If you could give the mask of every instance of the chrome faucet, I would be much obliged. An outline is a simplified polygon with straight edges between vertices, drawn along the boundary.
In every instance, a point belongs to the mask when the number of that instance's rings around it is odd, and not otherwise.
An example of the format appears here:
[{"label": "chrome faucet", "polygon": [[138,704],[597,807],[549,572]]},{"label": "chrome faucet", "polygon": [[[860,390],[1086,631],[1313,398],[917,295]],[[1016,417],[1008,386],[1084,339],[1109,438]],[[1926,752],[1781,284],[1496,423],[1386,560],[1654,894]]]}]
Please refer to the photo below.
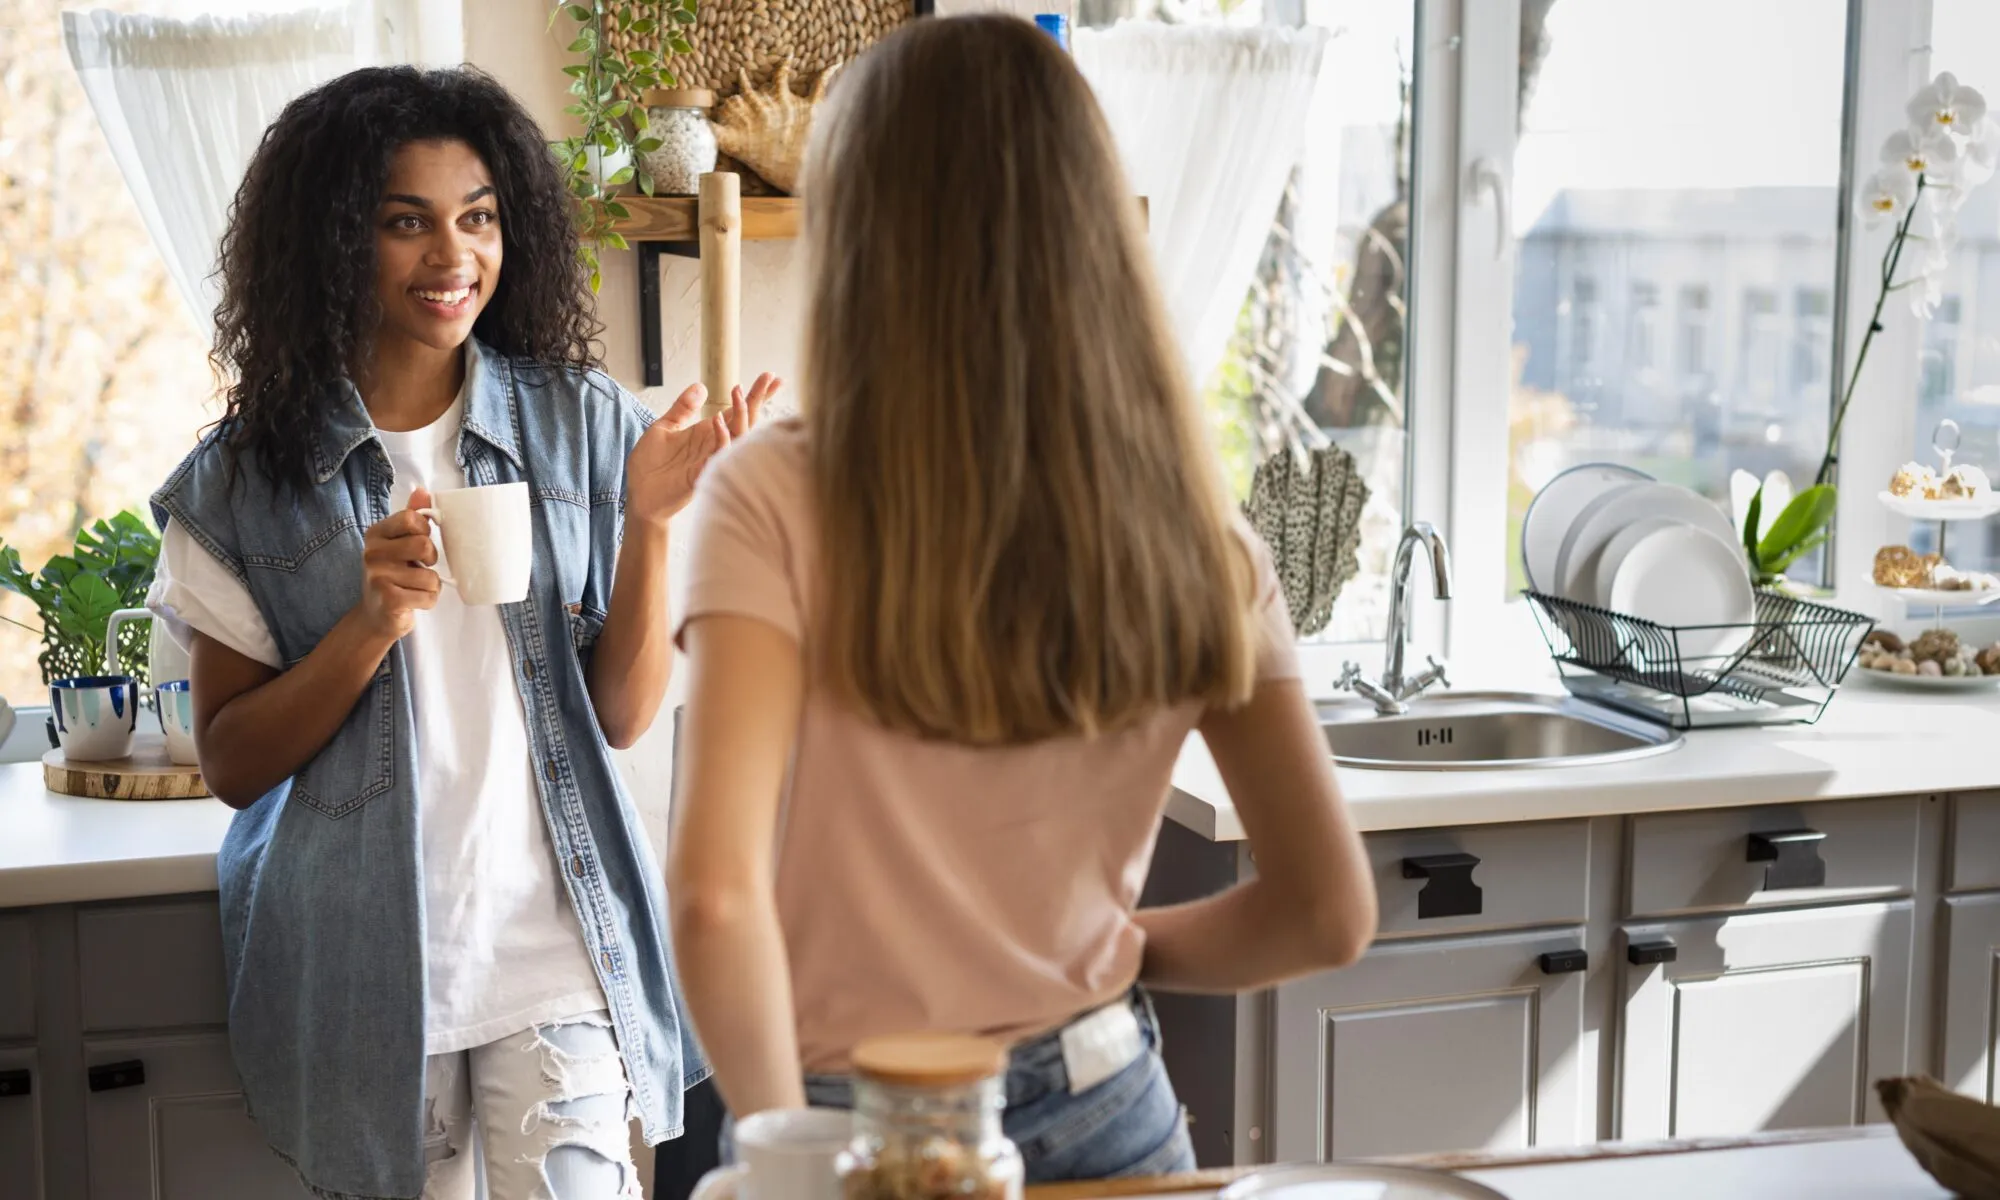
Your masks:
[{"label": "chrome faucet", "polygon": [[1380,715],[1398,715],[1407,711],[1407,702],[1435,684],[1450,685],[1444,669],[1434,658],[1427,657],[1427,668],[1409,679],[1403,676],[1409,618],[1410,571],[1417,547],[1421,544],[1429,551],[1436,600],[1451,599],[1451,577],[1449,555],[1444,539],[1429,522],[1414,522],[1404,531],[1393,561],[1384,671],[1379,682],[1365,679],[1358,664],[1347,662],[1335,686],[1354,692],[1373,702]]}]

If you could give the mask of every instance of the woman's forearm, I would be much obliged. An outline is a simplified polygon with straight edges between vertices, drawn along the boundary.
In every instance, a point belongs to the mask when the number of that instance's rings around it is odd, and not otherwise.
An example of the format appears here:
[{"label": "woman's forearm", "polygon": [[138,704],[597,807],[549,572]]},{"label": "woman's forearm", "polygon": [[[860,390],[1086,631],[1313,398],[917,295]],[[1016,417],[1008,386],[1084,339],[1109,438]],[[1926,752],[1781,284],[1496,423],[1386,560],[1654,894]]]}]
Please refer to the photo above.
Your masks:
[{"label": "woman's forearm", "polygon": [[[197,749],[204,780],[217,797],[236,808],[245,808],[304,767],[333,738],[395,641],[367,628],[356,611],[341,618],[305,659],[257,686],[240,691],[209,716],[198,732]],[[208,673],[196,665],[197,689]]]},{"label": "woman's forearm", "polygon": [[1165,992],[1227,993],[1265,988],[1310,972],[1347,965],[1365,949],[1365,941],[1298,920],[1298,910],[1262,880],[1251,880],[1211,897],[1179,905],[1141,910],[1134,917],[1147,936],[1140,981]]},{"label": "woman's forearm", "polygon": [[669,546],[668,524],[663,520],[628,522],[619,552],[607,620],[590,659],[587,682],[598,722],[607,742],[615,748],[629,748],[650,727],[663,700],[673,665],[667,565]]},{"label": "woman's forearm", "polygon": [[792,1006],[792,992],[780,925],[767,881],[760,887],[755,884],[703,892],[691,887],[673,895],[673,938],[685,996],[728,1109],[739,1119],[765,1109],[799,1107],[805,1103]]}]

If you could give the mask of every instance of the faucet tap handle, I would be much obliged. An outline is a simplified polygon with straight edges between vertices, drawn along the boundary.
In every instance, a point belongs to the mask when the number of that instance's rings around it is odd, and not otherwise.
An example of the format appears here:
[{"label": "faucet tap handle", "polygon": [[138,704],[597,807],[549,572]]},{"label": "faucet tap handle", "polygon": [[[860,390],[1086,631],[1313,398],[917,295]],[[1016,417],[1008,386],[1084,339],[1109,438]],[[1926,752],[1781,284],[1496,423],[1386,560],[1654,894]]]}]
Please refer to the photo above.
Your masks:
[{"label": "faucet tap handle", "polygon": [[1445,666],[1437,661],[1436,657],[1427,655],[1426,659],[1428,669],[1423,676],[1428,682],[1433,681],[1448,690],[1452,685],[1447,675]]},{"label": "faucet tap handle", "polygon": [[1334,684],[1334,688],[1341,691],[1354,690],[1355,684],[1362,678],[1361,667],[1353,661],[1346,661],[1340,674]]}]

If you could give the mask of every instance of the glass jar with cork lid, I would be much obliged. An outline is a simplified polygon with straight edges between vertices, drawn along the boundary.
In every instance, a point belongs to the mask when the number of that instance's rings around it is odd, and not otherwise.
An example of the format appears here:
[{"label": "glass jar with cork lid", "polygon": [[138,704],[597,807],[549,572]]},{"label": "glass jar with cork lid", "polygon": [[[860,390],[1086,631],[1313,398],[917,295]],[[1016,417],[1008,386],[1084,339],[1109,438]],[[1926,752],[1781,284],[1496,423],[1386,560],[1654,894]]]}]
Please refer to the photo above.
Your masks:
[{"label": "glass jar with cork lid", "polygon": [[707,114],[716,101],[714,92],[706,88],[655,89],[646,94],[642,140],[653,139],[661,144],[640,156],[657,194],[692,195],[698,193],[700,176],[715,169],[719,148]]},{"label": "glass jar with cork lid", "polygon": [[929,1034],[876,1038],[858,1044],[851,1058],[854,1083],[854,1139],[837,1164],[845,1200],[1021,1200],[1024,1176],[1022,1155],[1002,1131],[1007,1050],[994,1041],[974,1037]]}]

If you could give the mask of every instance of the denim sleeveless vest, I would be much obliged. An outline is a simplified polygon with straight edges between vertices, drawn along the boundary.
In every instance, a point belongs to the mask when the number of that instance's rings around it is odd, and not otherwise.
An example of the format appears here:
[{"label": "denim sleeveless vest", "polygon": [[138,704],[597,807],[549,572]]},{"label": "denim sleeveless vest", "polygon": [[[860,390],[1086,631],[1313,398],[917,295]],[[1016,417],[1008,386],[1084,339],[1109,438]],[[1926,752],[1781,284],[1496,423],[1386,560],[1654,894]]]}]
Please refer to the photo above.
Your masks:
[{"label": "denim sleeveless vest", "polygon": [[[291,779],[236,815],[218,858],[232,1049],[251,1110],[265,1136],[317,1194],[342,1200],[418,1197],[424,1181],[425,971],[414,720],[402,646],[389,653],[332,740]],[[598,729],[584,670],[608,609],[622,529],[623,460],[653,416],[605,375],[510,359],[479,345],[482,362],[467,400],[457,456],[472,486],[525,480],[532,494],[534,561],[529,598],[499,607],[530,737],[533,773],[564,883],[605,993],[648,1143],[681,1133],[683,1091],[708,1073],[683,1011],[671,964],[661,871]],[[173,519],[249,588],[288,665],[300,661],[359,599],[364,529],[387,515],[393,471],[357,392],[345,385],[312,439],[313,488],[274,489],[248,457],[233,476],[215,433],[194,450],[153,497],[156,520]]]}]

